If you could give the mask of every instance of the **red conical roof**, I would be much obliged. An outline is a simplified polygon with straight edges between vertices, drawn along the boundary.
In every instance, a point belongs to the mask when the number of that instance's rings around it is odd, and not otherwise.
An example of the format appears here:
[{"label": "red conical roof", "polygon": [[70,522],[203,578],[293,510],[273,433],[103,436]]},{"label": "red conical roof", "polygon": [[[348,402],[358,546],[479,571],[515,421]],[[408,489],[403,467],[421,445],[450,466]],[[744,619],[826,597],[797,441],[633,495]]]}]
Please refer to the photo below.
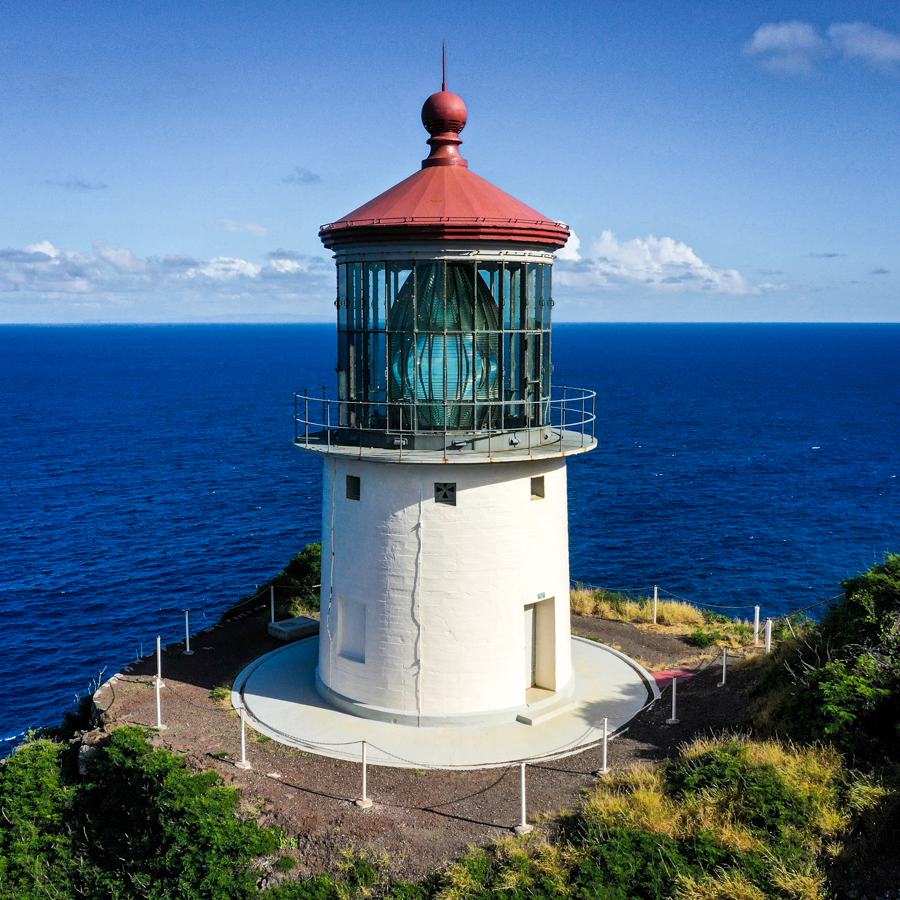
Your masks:
[{"label": "red conical roof", "polygon": [[487,240],[528,244],[551,250],[562,247],[570,235],[566,225],[549,219],[470,171],[458,152],[459,134],[465,126],[467,117],[466,105],[458,95],[444,90],[428,98],[422,110],[423,123],[431,135],[428,142],[432,149],[421,170],[337,221],[321,227],[319,236],[327,248],[360,243],[407,241]]}]

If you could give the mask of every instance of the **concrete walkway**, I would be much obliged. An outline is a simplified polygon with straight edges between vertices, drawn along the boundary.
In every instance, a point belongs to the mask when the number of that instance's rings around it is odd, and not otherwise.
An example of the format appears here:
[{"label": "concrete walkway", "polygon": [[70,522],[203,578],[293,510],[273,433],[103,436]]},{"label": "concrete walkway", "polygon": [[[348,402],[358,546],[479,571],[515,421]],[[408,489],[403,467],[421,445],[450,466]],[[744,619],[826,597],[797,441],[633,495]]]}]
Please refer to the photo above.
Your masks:
[{"label": "concrete walkway", "polygon": [[255,661],[240,674],[234,684],[232,703],[237,708],[243,703],[248,723],[256,730],[281,743],[332,758],[360,761],[362,740],[368,741],[368,760],[371,764],[409,768],[467,769],[500,767],[514,762],[546,760],[571,755],[602,739],[604,716],[608,717],[609,734],[619,730],[660,692],[652,676],[632,660],[609,647],[582,638],[572,637],[573,689],[563,710],[529,725],[515,720],[497,725],[448,728],[418,728],[365,719],[339,711],[325,702],[315,690],[315,669],[318,659],[318,636],[281,647]]}]

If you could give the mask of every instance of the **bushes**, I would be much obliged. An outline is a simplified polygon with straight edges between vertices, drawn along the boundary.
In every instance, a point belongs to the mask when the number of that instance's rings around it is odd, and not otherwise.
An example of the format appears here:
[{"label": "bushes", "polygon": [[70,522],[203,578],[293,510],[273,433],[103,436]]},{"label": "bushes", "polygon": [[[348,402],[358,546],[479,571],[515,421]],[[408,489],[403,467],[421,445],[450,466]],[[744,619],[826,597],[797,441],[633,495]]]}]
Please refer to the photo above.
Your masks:
[{"label": "bushes", "polygon": [[819,626],[812,625],[778,649],[764,673],[757,694],[763,698],[756,724],[767,733],[780,733],[802,741],[828,741],[857,762],[869,764],[900,763],[900,555],[889,554],[885,562],[844,583],[845,599],[829,609]]},{"label": "bushes", "polygon": [[141,729],[126,726],[114,732],[97,753],[89,778],[80,784],[63,761],[68,749],[43,739],[21,747],[0,770],[0,807],[12,827],[0,830],[0,898],[143,898],[158,900],[191,900],[253,897],[257,894],[253,858],[273,851],[277,843],[276,835],[235,817],[239,797],[235,790],[221,787],[216,773],[190,774],[181,757],[150,747]]},{"label": "bushes", "polygon": [[[820,749],[802,749],[732,738],[697,741],[685,748],[680,758],[655,769],[638,768],[607,777],[592,790],[581,813],[562,819],[560,840],[553,844],[508,840],[471,852],[449,868],[434,887],[434,896],[448,900],[503,897],[524,898],[588,897],[604,900],[646,900],[714,898],[799,898],[817,900],[826,896],[821,862],[830,857],[852,822],[844,786],[852,781],[836,752]],[[869,809],[876,800],[862,790],[863,804]]]}]

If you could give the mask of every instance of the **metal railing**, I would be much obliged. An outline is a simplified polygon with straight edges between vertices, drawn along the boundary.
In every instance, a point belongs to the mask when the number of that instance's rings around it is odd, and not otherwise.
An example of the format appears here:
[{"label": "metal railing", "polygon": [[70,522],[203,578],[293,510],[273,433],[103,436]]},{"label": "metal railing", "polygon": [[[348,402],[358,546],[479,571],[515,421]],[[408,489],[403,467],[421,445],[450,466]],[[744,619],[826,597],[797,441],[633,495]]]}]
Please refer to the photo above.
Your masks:
[{"label": "metal railing", "polygon": [[[339,398],[337,386],[295,392],[295,445],[325,453],[363,447],[396,450],[400,456],[415,450],[474,452],[491,456],[502,451],[546,450],[563,443],[564,436],[571,447],[590,447],[594,442],[596,391],[565,386],[555,387],[551,396],[536,400],[347,401]],[[419,428],[419,419],[460,422],[455,426]]]}]

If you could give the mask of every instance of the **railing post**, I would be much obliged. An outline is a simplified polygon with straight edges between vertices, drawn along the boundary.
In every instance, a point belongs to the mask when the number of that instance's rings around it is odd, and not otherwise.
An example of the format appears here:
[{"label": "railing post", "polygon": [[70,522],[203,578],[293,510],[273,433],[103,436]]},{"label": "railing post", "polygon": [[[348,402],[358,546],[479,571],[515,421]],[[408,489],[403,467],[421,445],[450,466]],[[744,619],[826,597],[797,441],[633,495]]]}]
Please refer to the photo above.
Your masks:
[{"label": "railing post", "polygon": [[275,606],[274,585],[270,585],[270,591],[271,623],[275,624]]},{"label": "railing post", "polygon": [[654,584],[653,603],[653,624],[656,625],[657,623],[658,599],[658,587]]},{"label": "railing post", "polygon": [[157,722],[156,726],[158,730],[165,730],[166,726],[162,723],[161,708],[161,690],[164,685],[162,681],[161,664],[161,637],[157,636],[157,676],[155,680],[156,698]]},{"label": "railing post", "polygon": [[767,617],[765,624],[765,651],[767,654],[771,652],[772,632],[772,620]]},{"label": "railing post", "polygon": [[679,723],[677,716],[676,709],[677,676],[673,675],[672,684],[672,694],[671,713],[671,717],[665,721],[667,725],[675,725]]},{"label": "railing post", "polygon": [[759,646],[760,617],[760,608],[758,604],[754,608],[754,645]]},{"label": "railing post", "polygon": [[522,835],[532,832],[534,827],[527,822],[526,797],[525,768],[525,762],[520,763],[520,824],[513,829],[517,834]]},{"label": "railing post", "polygon": [[718,686],[722,687],[726,685],[727,677],[727,670],[728,650],[728,646],[723,647],[722,670],[722,679]]},{"label": "railing post", "polygon": [[586,418],[585,411],[586,391],[582,389],[581,396],[581,415],[582,415],[580,427],[579,429],[581,434],[581,447],[584,448],[585,430]]},{"label": "railing post", "polygon": [[594,773],[597,777],[605,775],[608,773],[608,717],[604,715],[603,722],[602,755],[602,763],[601,768]]},{"label": "railing post", "polygon": [[193,652],[190,647],[189,613],[188,609],[184,609],[185,621],[185,650],[183,651],[183,655],[193,655]]},{"label": "railing post", "polygon": [[362,741],[362,752],[361,756],[362,768],[362,794],[361,798],[355,801],[355,805],[360,808],[369,808],[373,805],[373,801],[367,796],[367,740]]},{"label": "railing post", "polygon": [[245,714],[243,702],[239,710],[241,734],[241,761],[235,764],[238,768],[248,770],[253,768],[246,757],[246,737]]},{"label": "railing post", "polygon": [[326,412],[326,422],[327,444],[328,451],[330,452],[331,446],[330,421],[330,405],[325,398],[325,389],[323,386],[323,403],[325,404]]},{"label": "railing post", "polygon": [[309,443],[309,406],[308,389],[304,389],[304,411],[305,433],[305,445],[308,449]]}]

